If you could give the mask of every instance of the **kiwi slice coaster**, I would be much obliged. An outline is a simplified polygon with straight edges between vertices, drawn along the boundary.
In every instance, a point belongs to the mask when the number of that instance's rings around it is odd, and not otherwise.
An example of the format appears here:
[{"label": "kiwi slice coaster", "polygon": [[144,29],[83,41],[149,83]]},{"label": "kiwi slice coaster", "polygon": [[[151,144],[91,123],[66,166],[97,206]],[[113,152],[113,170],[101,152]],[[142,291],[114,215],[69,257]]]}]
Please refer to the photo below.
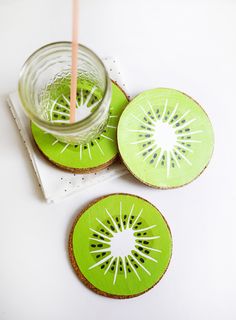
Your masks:
[{"label": "kiwi slice coaster", "polygon": [[138,179],[149,186],[166,189],[179,187],[192,181],[199,176],[209,163],[213,152],[214,142],[213,128],[207,115],[200,105],[187,95],[177,90],[164,88],[159,88],[143,92],[130,102],[120,118],[118,126],[118,145],[120,153],[124,163],[132,174]]},{"label": "kiwi slice coaster", "polygon": [[[45,132],[33,123],[31,125],[33,137],[39,149],[48,160],[59,167],[75,173],[88,173],[97,172],[105,168],[114,162],[118,154],[118,150],[116,134],[118,121],[122,112],[128,103],[128,98],[121,88],[116,84],[112,82],[112,98],[108,122],[103,132],[91,141],[85,144],[76,145],[68,144],[59,141],[52,135]],[[59,122],[59,117],[63,117],[62,121],[69,119],[69,98],[63,95],[58,103],[55,103],[53,114]],[[83,94],[82,101],[87,102],[87,106],[89,109],[91,102],[88,100],[92,98],[95,103],[96,97],[89,96],[89,92],[85,90],[81,90],[81,94]]]},{"label": "kiwi slice coaster", "polygon": [[134,195],[126,194],[110,194],[96,200],[83,210],[79,214],[74,223],[69,238],[69,254],[70,260],[75,271],[78,276],[86,286],[98,294],[109,297],[121,299],[130,298],[143,294],[157,284],[164,274],[168,267],[171,258],[172,250],[172,239],[170,230],[164,218],[157,208],[146,200]]}]

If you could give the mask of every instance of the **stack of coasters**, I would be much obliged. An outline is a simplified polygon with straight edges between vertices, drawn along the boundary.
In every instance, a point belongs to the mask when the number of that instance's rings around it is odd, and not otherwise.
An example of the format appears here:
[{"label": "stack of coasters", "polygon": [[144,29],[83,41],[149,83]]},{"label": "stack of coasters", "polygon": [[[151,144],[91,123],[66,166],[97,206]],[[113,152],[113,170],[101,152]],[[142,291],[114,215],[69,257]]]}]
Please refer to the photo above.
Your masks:
[{"label": "stack of coasters", "polygon": [[[48,203],[59,201],[69,196],[83,191],[89,189],[97,184],[105,182],[127,174],[126,168],[118,161],[117,161],[110,166],[96,173],[84,174],[76,174],[68,171],[62,170],[47,161],[38,148],[33,137],[30,123],[24,112],[17,92],[12,92],[8,98],[8,103],[14,119],[27,150],[44,196]],[[117,59],[111,58],[104,58],[103,61],[109,73],[111,79],[113,79],[116,84],[126,92],[128,92],[125,84],[122,78],[121,68]]]}]

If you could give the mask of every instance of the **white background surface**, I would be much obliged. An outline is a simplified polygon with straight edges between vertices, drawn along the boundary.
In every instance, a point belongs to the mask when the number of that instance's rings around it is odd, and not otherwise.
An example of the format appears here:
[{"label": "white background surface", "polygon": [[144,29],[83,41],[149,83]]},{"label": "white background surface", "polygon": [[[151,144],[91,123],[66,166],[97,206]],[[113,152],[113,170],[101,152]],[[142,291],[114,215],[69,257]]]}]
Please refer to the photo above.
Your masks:
[{"label": "white background surface", "polygon": [[[184,91],[199,101],[208,113],[213,123],[216,141],[214,156],[209,167],[201,177],[187,187],[168,191],[157,191],[142,185],[130,176],[99,186],[56,205],[48,205],[44,202],[25,149],[8,109],[1,98],[0,111],[0,262],[0,320],[68,320],[81,319],[86,320],[123,319],[198,320],[236,319],[236,204],[235,183],[236,179],[235,146],[236,93],[236,3],[232,0],[211,1],[175,0],[81,0],[81,41],[102,56],[109,55],[118,57],[123,67],[124,76],[132,94],[151,88],[161,86],[172,87]],[[96,197],[112,192],[126,192],[138,194],[153,202],[165,215],[172,230],[174,242],[173,258],[166,276],[153,290],[135,299],[119,301],[98,296],[84,287],[77,279],[69,263],[66,250],[68,235],[73,219],[81,208]],[[19,70],[26,57],[43,44],[53,41],[70,39],[70,9],[68,0],[0,0],[0,94],[4,95],[16,88]]]}]

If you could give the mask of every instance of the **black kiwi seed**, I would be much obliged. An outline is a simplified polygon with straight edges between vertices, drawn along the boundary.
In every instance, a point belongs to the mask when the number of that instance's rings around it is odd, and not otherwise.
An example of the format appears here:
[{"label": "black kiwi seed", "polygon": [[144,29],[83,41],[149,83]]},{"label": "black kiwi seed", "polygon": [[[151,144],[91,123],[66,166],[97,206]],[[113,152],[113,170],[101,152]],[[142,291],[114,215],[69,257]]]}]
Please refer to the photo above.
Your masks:
[{"label": "black kiwi seed", "polygon": [[91,244],[91,247],[95,248],[97,246],[95,244]]},{"label": "black kiwi seed", "polygon": [[116,219],[117,223],[119,220],[117,216]]},{"label": "black kiwi seed", "polygon": [[143,251],[147,254],[149,254],[151,252],[147,250]]},{"label": "black kiwi seed", "polygon": [[128,272],[131,272],[130,268],[128,268]]},{"label": "black kiwi seed", "polygon": [[87,149],[87,146],[84,146],[84,149]]},{"label": "black kiwi seed", "polygon": [[97,234],[93,234],[94,237],[98,237],[98,235]]},{"label": "black kiwi seed", "polygon": [[138,265],[136,264],[134,264],[135,268],[138,268]]},{"label": "black kiwi seed", "polygon": [[102,269],[106,266],[104,265],[102,265],[101,268]]},{"label": "black kiwi seed", "polygon": [[113,265],[111,268],[112,272],[114,269]]},{"label": "black kiwi seed", "polygon": [[97,255],[96,258],[100,258],[100,255]]},{"label": "black kiwi seed", "polygon": [[155,161],[153,160],[154,159],[150,160],[150,164],[151,164]]},{"label": "black kiwi seed", "polygon": [[101,233],[102,232],[106,231],[104,229],[100,229]]},{"label": "black kiwi seed", "polygon": [[141,236],[141,233],[137,233],[137,236]]},{"label": "black kiwi seed", "polygon": [[127,215],[124,215],[124,219],[128,218],[127,217]]},{"label": "black kiwi seed", "polygon": [[140,258],[140,260],[143,264],[144,263],[144,259],[142,258]]},{"label": "black kiwi seed", "polygon": [[138,247],[138,248],[141,252],[143,249],[142,247]]},{"label": "black kiwi seed", "polygon": [[121,266],[120,269],[121,272],[123,270]]},{"label": "black kiwi seed", "polygon": [[96,245],[99,247],[103,247],[103,245],[101,244]]},{"label": "black kiwi seed", "polygon": [[112,226],[110,226],[110,229],[113,231],[116,229]]},{"label": "black kiwi seed", "polygon": [[137,257],[138,257],[138,254],[136,253],[133,254]]},{"label": "black kiwi seed", "polygon": [[141,222],[136,223],[139,225],[140,225],[143,223]]},{"label": "black kiwi seed", "polygon": [[177,119],[178,117],[178,115],[176,115],[172,118]]},{"label": "black kiwi seed", "polygon": [[150,134],[146,134],[145,137],[149,138],[151,135]]},{"label": "black kiwi seed", "polygon": [[94,144],[95,143],[91,142],[91,146],[94,146]]},{"label": "black kiwi seed", "polygon": [[149,242],[147,241],[142,242],[145,244],[149,244]]},{"label": "black kiwi seed", "polygon": [[74,148],[77,148],[78,146],[79,145],[74,145]]},{"label": "black kiwi seed", "polygon": [[103,251],[102,256],[105,256],[107,254],[104,252]]},{"label": "black kiwi seed", "polygon": [[111,221],[107,220],[107,223],[110,224],[110,222]]}]

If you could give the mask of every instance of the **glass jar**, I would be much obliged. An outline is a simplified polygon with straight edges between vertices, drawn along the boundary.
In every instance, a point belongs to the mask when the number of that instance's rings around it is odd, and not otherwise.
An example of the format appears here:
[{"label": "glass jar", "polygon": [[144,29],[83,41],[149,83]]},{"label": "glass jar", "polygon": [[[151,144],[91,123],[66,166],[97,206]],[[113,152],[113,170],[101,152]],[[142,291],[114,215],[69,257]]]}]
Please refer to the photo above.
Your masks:
[{"label": "glass jar", "polygon": [[78,71],[77,90],[76,113],[76,120],[73,124],[69,122],[70,104],[71,59],[71,42],[59,42],[49,44],[39,49],[30,56],[25,63],[21,71],[18,87],[20,99],[22,103],[23,108],[30,119],[39,127],[46,132],[52,134],[60,141],[72,144],[83,144],[88,142],[101,133],[106,125],[108,119],[111,96],[111,81],[103,63],[96,54],[89,49],[82,45],[78,45]]}]

